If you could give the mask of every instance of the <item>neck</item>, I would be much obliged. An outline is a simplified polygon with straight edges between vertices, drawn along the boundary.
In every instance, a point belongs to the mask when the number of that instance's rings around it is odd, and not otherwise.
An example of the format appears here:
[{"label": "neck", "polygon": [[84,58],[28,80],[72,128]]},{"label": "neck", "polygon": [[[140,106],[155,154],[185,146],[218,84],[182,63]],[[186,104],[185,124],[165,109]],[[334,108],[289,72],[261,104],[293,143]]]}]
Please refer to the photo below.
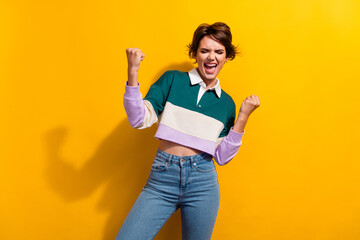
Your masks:
[{"label": "neck", "polygon": [[217,83],[217,79],[212,79],[214,80],[202,80],[205,82],[206,86],[206,90],[211,88],[215,86]]},{"label": "neck", "polygon": [[199,75],[202,79],[206,85],[206,90],[210,88],[211,88],[217,84],[217,80],[216,78],[211,80],[205,79],[201,74],[197,68],[196,69]]}]

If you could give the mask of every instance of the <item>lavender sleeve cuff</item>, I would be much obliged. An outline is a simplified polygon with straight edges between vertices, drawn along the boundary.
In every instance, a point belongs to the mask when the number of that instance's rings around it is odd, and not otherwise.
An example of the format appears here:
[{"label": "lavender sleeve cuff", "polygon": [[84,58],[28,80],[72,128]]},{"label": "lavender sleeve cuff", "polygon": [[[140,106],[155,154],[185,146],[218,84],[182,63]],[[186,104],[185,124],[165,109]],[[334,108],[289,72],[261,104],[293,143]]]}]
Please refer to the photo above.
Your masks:
[{"label": "lavender sleeve cuff", "polygon": [[220,165],[224,165],[228,163],[237,153],[242,143],[242,138],[245,131],[241,133],[234,132],[232,128],[231,128],[228,134],[220,143],[216,149],[215,152],[214,158],[216,162]]},{"label": "lavender sleeve cuff", "polygon": [[137,85],[139,86],[128,86],[126,81],[125,86],[125,92],[123,100],[124,105],[127,116],[131,126],[134,127],[140,126],[144,121],[145,115],[145,107],[143,103],[142,95],[140,92],[140,84]]}]

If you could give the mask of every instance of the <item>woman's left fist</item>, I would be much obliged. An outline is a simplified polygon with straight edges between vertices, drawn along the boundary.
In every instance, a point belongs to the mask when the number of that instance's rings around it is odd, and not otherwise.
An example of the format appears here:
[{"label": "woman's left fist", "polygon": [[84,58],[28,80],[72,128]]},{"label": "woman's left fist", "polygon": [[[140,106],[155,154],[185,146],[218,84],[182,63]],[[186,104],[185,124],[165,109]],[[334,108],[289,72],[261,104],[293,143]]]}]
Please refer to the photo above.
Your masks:
[{"label": "woman's left fist", "polygon": [[260,101],[258,96],[252,95],[243,100],[241,107],[239,111],[239,116],[245,117],[248,118],[253,111],[260,106]]}]

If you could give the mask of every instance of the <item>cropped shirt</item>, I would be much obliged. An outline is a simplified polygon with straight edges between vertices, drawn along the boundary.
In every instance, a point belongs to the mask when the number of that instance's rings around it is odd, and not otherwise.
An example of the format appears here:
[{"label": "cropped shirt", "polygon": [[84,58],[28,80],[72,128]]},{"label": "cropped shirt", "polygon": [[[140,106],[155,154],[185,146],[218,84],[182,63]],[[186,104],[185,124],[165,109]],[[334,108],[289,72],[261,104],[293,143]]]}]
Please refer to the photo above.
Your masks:
[{"label": "cropped shirt", "polygon": [[140,129],[149,127],[158,121],[158,127],[155,137],[173,142],[205,152],[213,156],[215,160],[219,165],[223,165],[229,162],[236,154],[242,143],[242,139],[243,133],[238,133],[232,130],[234,124],[236,111],[235,103],[229,95],[221,89],[218,78],[216,86],[204,92],[204,83],[196,69],[194,69],[189,72],[183,72],[174,70],[165,72],[150,88],[143,100],[140,91],[140,86],[128,86],[126,83],[124,98],[124,106],[130,123],[132,127]]}]

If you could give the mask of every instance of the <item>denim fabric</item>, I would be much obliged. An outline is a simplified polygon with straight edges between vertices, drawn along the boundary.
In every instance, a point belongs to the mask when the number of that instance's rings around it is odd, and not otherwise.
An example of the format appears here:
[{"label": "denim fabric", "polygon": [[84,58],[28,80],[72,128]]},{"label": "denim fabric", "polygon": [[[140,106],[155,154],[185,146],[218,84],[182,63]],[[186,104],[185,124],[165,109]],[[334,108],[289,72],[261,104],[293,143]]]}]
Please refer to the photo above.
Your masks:
[{"label": "denim fabric", "polygon": [[219,206],[220,196],[218,181],[214,163],[211,156],[205,153],[191,156],[177,156],[158,150],[155,158],[153,162],[149,177],[146,184],[133,206],[117,235],[116,240],[144,240],[153,239],[172,214],[179,208],[181,209],[182,235],[182,239],[191,240],[210,240],[216,219]]}]

